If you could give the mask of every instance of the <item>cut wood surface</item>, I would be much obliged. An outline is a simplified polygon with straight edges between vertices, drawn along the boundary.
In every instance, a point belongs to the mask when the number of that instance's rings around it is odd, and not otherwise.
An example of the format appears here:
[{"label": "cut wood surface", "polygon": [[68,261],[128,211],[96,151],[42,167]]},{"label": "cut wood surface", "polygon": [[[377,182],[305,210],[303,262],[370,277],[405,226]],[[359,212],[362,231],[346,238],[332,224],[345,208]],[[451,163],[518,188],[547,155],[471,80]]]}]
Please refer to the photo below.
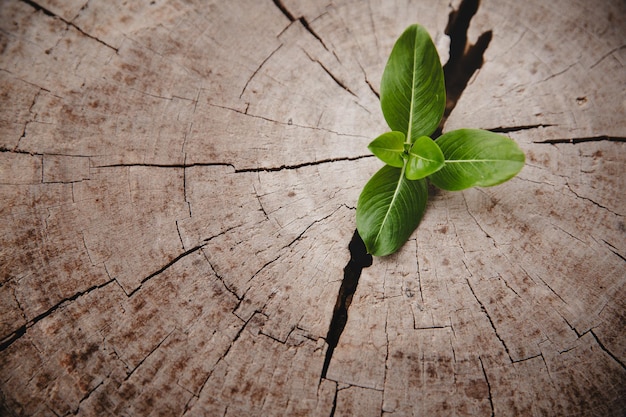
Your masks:
[{"label": "cut wood surface", "polygon": [[[0,11],[0,416],[622,416],[626,414],[626,4],[621,0],[581,1],[461,1],[251,0],[215,1],[3,0]],[[458,97],[452,94],[443,132],[462,127],[488,129],[508,135],[525,151],[527,164],[516,178],[500,186],[453,193],[432,190],[424,221],[397,254],[369,260],[355,238],[355,205],[363,185],[382,164],[366,150],[371,140],[388,129],[382,116],[378,95],[382,71],[395,40],[413,22],[425,25],[451,69],[448,82],[460,84]]]}]

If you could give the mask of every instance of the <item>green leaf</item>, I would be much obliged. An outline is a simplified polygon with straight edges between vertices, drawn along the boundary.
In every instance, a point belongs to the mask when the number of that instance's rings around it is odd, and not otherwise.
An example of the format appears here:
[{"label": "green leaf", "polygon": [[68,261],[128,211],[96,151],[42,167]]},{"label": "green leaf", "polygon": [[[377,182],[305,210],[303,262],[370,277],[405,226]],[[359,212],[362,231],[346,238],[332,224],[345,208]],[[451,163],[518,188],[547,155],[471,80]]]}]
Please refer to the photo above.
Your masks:
[{"label": "green leaf", "polygon": [[525,158],[524,154],[515,142],[509,138],[492,132],[478,129],[459,129],[445,134],[438,138],[436,142],[444,154],[445,160],[444,167],[429,177],[432,182],[440,188],[453,191],[465,189],[474,186],[493,186],[508,180],[516,175],[524,167]]},{"label": "green leaf", "polygon": [[396,42],[388,59],[381,82],[380,100],[383,114],[391,130],[405,133],[407,143],[413,143],[419,136],[430,136],[437,128],[444,112],[446,99],[443,71],[437,51],[427,31],[421,25],[410,25]]},{"label": "green leaf", "polygon": [[410,181],[404,175],[405,168],[397,168],[386,165],[375,174],[364,187],[357,204],[356,219],[357,229],[366,246],[368,253],[377,256],[384,256],[395,252],[402,246],[417,227],[424,213],[428,194],[426,180]]},{"label": "green leaf", "polygon": [[407,179],[412,180],[417,180],[432,174],[444,166],[444,156],[438,145],[429,136],[421,136],[414,143],[409,152],[409,156],[407,164],[406,175]]},{"label": "green leaf", "polygon": [[384,162],[389,165],[400,168],[404,166],[404,147],[405,135],[401,132],[392,131],[383,134],[378,137],[368,145],[368,149],[375,155]]}]

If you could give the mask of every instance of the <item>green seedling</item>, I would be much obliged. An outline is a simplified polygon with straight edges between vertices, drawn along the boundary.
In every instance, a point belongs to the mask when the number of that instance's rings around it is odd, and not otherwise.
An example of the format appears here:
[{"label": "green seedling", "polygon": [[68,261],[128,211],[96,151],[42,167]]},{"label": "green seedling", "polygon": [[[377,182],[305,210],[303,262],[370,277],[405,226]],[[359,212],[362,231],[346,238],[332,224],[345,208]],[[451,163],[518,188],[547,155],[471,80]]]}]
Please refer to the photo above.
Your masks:
[{"label": "green seedling", "polygon": [[384,256],[396,252],[408,239],[419,224],[425,211],[428,194],[427,180],[441,189],[454,191],[476,186],[486,187],[500,184],[514,177],[524,166],[525,156],[516,143],[507,137],[482,129],[461,129],[448,132],[434,140],[430,138],[439,125],[444,114],[446,99],[443,69],[436,49],[427,31],[421,25],[412,25],[406,29],[394,45],[382,76],[380,98],[384,118],[392,131],[383,134],[371,142],[368,148],[386,164],[368,181],[358,199],[356,215],[357,230],[371,255]]}]

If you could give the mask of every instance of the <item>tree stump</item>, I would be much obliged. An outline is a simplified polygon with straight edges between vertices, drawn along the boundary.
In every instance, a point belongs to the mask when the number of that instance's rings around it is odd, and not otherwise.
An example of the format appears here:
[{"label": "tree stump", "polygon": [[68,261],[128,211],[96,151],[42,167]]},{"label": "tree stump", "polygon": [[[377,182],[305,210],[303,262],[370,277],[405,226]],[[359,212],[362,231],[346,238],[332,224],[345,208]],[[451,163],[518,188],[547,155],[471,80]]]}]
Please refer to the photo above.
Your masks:
[{"label": "tree stump", "polygon": [[[509,416],[518,415],[623,416],[626,412],[626,181],[626,70],[626,4],[619,0],[587,2],[490,0],[391,2],[265,0],[209,1],[6,0],[0,3],[0,186],[2,222],[0,232],[0,414],[10,416],[352,416]],[[370,259],[355,235],[355,205],[362,186],[381,165],[365,146],[386,130],[377,95],[383,69],[395,39],[413,22],[428,28],[447,64],[449,114],[442,131],[465,127],[489,129],[512,137],[526,153],[527,164],[518,177],[500,186],[454,193],[433,191],[423,223],[396,255]]]}]

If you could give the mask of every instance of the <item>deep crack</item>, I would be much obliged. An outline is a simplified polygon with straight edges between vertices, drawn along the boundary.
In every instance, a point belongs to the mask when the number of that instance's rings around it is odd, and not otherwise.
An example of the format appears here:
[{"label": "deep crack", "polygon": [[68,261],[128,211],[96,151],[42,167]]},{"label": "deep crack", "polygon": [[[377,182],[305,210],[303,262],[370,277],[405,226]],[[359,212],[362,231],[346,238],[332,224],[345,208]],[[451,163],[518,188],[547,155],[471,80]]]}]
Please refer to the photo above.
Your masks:
[{"label": "deep crack", "polygon": [[303,16],[296,18],[282,2],[281,0],[273,0],[273,2],[278,9],[282,12],[289,21],[293,23],[293,22],[298,21],[304,28],[308,32],[316,39],[317,39],[324,48],[328,51],[328,49],[326,45],[323,41],[321,37],[311,28],[307,20]]},{"label": "deep crack", "polygon": [[526,125],[506,127],[502,126],[490,129],[488,129],[492,132],[497,133],[506,133],[522,131],[550,127],[555,125],[552,124],[534,124],[530,125]]},{"label": "deep crack", "polygon": [[368,254],[364,243],[356,230],[348,247],[351,257],[344,269],[344,277],[337,298],[326,339],[328,345],[322,370],[321,378],[325,378],[335,349],[347,322],[348,316],[348,310],[357,287],[360,276],[363,268],[371,266],[372,262],[372,255]]},{"label": "deep crack", "polygon": [[284,5],[281,0],[273,0],[273,1],[276,6],[287,18],[290,22],[292,22],[296,20],[296,19],[291,13]]},{"label": "deep crack", "polygon": [[590,142],[598,142],[602,141],[615,142],[626,142],[626,137],[603,135],[587,137],[561,138],[549,139],[539,141],[533,141],[533,144],[576,144]]},{"label": "deep crack", "polygon": [[[483,56],[492,38],[492,32],[488,31],[481,34],[476,43],[472,45],[468,44],[467,34],[471,19],[477,11],[481,0],[462,0],[458,9],[451,12],[445,32],[451,38],[450,57],[447,63],[443,68],[446,86],[446,109],[439,127],[432,137],[436,138],[440,135],[447,118],[453,109],[472,76],[483,65]],[[356,230],[349,245],[351,257],[344,270],[344,277],[340,288],[326,339],[328,346],[322,370],[321,378],[325,378],[334,352],[348,319],[348,310],[357,287],[360,276],[363,268],[368,267],[372,264],[372,256],[367,253],[365,245]],[[275,5],[293,22],[297,19],[286,9],[280,0],[274,0]],[[378,96],[378,92],[368,82],[373,93]],[[500,338],[507,353],[509,349]]]},{"label": "deep crack", "polygon": [[440,135],[447,118],[453,110],[471,78],[476,71],[482,67],[484,53],[492,39],[492,31],[488,31],[481,34],[476,43],[472,45],[468,43],[467,34],[471,20],[477,11],[481,0],[463,0],[457,10],[450,12],[448,24],[444,32],[450,37],[450,49],[449,60],[443,67],[446,90],[446,106],[444,115],[437,130],[434,135],[435,138]]}]

